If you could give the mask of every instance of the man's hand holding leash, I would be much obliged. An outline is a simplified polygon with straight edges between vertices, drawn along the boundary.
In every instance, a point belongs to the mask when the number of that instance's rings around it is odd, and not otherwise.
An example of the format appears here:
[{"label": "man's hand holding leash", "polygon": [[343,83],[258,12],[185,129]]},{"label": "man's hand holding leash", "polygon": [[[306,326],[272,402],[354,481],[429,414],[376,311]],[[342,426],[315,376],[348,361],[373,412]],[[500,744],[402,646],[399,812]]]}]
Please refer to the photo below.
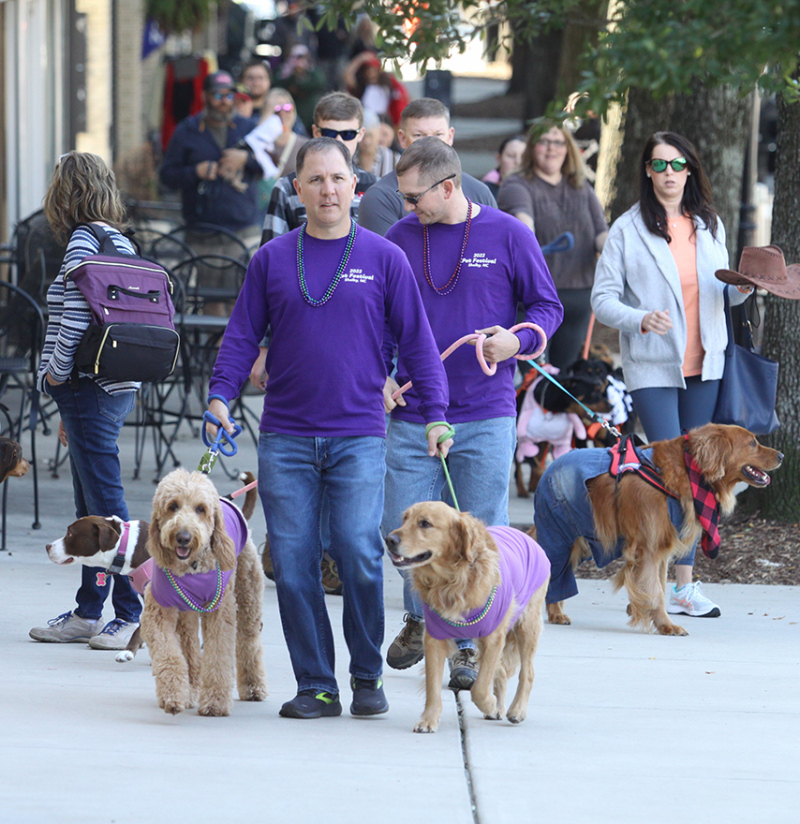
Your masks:
[{"label": "man's hand holding leash", "polygon": [[[521,343],[519,339],[515,334],[501,326],[495,325],[487,328],[475,330],[477,334],[488,335],[483,344],[483,351],[486,361],[490,363],[498,363],[514,356],[520,351]],[[471,345],[475,346],[475,341],[470,341]]]}]

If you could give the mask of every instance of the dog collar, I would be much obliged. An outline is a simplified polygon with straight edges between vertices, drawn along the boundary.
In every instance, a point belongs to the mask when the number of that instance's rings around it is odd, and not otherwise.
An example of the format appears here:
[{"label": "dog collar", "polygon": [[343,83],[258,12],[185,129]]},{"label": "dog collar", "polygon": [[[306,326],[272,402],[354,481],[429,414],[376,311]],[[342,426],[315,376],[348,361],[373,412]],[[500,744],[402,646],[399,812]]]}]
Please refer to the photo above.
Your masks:
[{"label": "dog collar", "polygon": [[119,541],[116,546],[116,553],[107,571],[112,574],[120,574],[126,567],[130,571],[130,561],[138,540],[139,521],[126,522],[116,516],[112,516],[108,519],[118,523],[121,529]]}]

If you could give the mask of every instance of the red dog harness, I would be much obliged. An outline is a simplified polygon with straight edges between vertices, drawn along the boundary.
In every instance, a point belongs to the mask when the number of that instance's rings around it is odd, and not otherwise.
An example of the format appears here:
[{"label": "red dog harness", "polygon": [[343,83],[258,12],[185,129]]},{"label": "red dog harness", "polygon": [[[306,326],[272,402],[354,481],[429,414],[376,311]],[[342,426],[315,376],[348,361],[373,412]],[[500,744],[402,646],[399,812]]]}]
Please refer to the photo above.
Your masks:
[{"label": "red dog harness", "polygon": [[654,487],[666,495],[678,500],[677,496],[662,483],[660,471],[645,457],[636,450],[631,435],[625,435],[622,440],[609,449],[612,459],[609,473],[618,483],[621,476],[628,472],[633,472]]}]

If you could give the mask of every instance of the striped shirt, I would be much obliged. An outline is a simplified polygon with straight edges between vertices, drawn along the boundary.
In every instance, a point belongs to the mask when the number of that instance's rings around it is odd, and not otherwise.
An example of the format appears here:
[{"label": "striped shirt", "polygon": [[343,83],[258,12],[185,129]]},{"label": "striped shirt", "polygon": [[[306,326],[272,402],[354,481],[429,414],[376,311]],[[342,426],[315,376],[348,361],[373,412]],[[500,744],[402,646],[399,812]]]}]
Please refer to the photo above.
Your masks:
[{"label": "striped shirt", "polygon": [[[89,305],[81,292],[73,281],[66,277],[66,272],[72,269],[88,256],[99,253],[99,241],[87,227],[81,226],[72,233],[59,274],[47,291],[48,323],[37,379],[37,388],[47,395],[47,373],[60,382],[71,378],[76,353],[84,333],[91,323],[92,315]],[[124,382],[114,381],[81,372],[81,376],[92,377],[107,394],[114,395],[137,390],[141,383],[128,381]],[[124,253],[135,254],[133,244],[116,229],[103,224],[116,248]]]},{"label": "striped shirt", "polygon": [[[294,186],[295,172],[278,179],[274,186],[264,221],[261,242],[262,246],[270,240],[300,227],[306,220],[306,212],[305,205],[301,203]],[[350,211],[351,218],[358,223],[359,206],[363,195],[378,179],[373,173],[356,168],[357,182],[355,192]]]}]

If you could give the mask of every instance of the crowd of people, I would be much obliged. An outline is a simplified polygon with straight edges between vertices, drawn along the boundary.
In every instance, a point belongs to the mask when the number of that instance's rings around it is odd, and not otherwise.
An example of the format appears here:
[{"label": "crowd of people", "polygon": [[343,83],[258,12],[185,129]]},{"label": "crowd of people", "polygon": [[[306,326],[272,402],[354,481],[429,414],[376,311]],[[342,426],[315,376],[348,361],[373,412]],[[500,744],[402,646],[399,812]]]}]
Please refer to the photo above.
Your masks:
[{"label": "crowd of people", "polygon": [[[297,683],[297,694],[281,706],[280,715],[299,719],[339,715],[342,710],[334,668],[334,644],[319,571],[324,552],[331,553],[343,583],[344,633],[350,655],[351,714],[370,715],[388,711],[382,679],[384,629],[382,537],[399,526],[406,508],[420,500],[450,500],[440,458],[446,458],[458,504],[490,525],[507,525],[509,480],[516,443],[515,356],[547,349],[548,362],[564,369],[580,356],[592,310],[601,322],[620,330],[622,367],[645,433],[651,441],[711,421],[726,344],[722,291],[736,304],[748,291],[716,281],[714,271],[728,266],[724,227],[711,206],[709,183],[693,145],[668,131],[651,136],[641,157],[639,201],[609,228],[570,130],[545,119],[500,144],[496,167],[481,181],[462,171],[448,108],[437,99],[413,99],[375,53],[364,48],[348,65],[331,57],[349,91],[331,90],[307,43],[293,42],[277,77],[258,59],[245,66],[238,81],[224,70],[206,76],[204,110],[177,125],[160,169],[162,183],[180,192],[189,245],[203,247],[206,225],[220,226],[250,246],[258,245],[222,341],[209,387],[209,411],[232,433],[229,409],[248,381],[265,392],[258,451],[259,479],[283,630]],[[77,515],[126,515],[116,439],[139,385],[114,383],[87,374],[71,379],[76,347],[89,321],[87,304],[70,280],[59,276],[48,293],[49,320],[39,387],[55,400],[62,417],[62,440],[69,445]],[[96,156],[73,151],[59,161],[44,205],[50,225],[68,241],[65,268],[98,251],[85,222],[106,226],[121,253],[132,253],[114,176]],[[29,633],[38,641],[84,641],[97,648],[123,648],[139,621],[141,607],[126,578],[85,568],[76,607]],[[408,668],[423,658],[424,618],[419,596],[404,582],[405,623],[389,646],[385,662],[396,669]],[[721,614],[692,580],[693,550],[678,568],[668,610],[693,615]],[[469,690],[478,669],[475,643],[464,636],[451,660],[450,687]],[[441,362],[439,352],[474,330],[488,335],[482,352],[497,374],[483,374],[468,346]],[[544,256],[540,249],[566,230],[575,238],[571,251]],[[100,617],[113,580],[114,619],[104,626]]]}]

